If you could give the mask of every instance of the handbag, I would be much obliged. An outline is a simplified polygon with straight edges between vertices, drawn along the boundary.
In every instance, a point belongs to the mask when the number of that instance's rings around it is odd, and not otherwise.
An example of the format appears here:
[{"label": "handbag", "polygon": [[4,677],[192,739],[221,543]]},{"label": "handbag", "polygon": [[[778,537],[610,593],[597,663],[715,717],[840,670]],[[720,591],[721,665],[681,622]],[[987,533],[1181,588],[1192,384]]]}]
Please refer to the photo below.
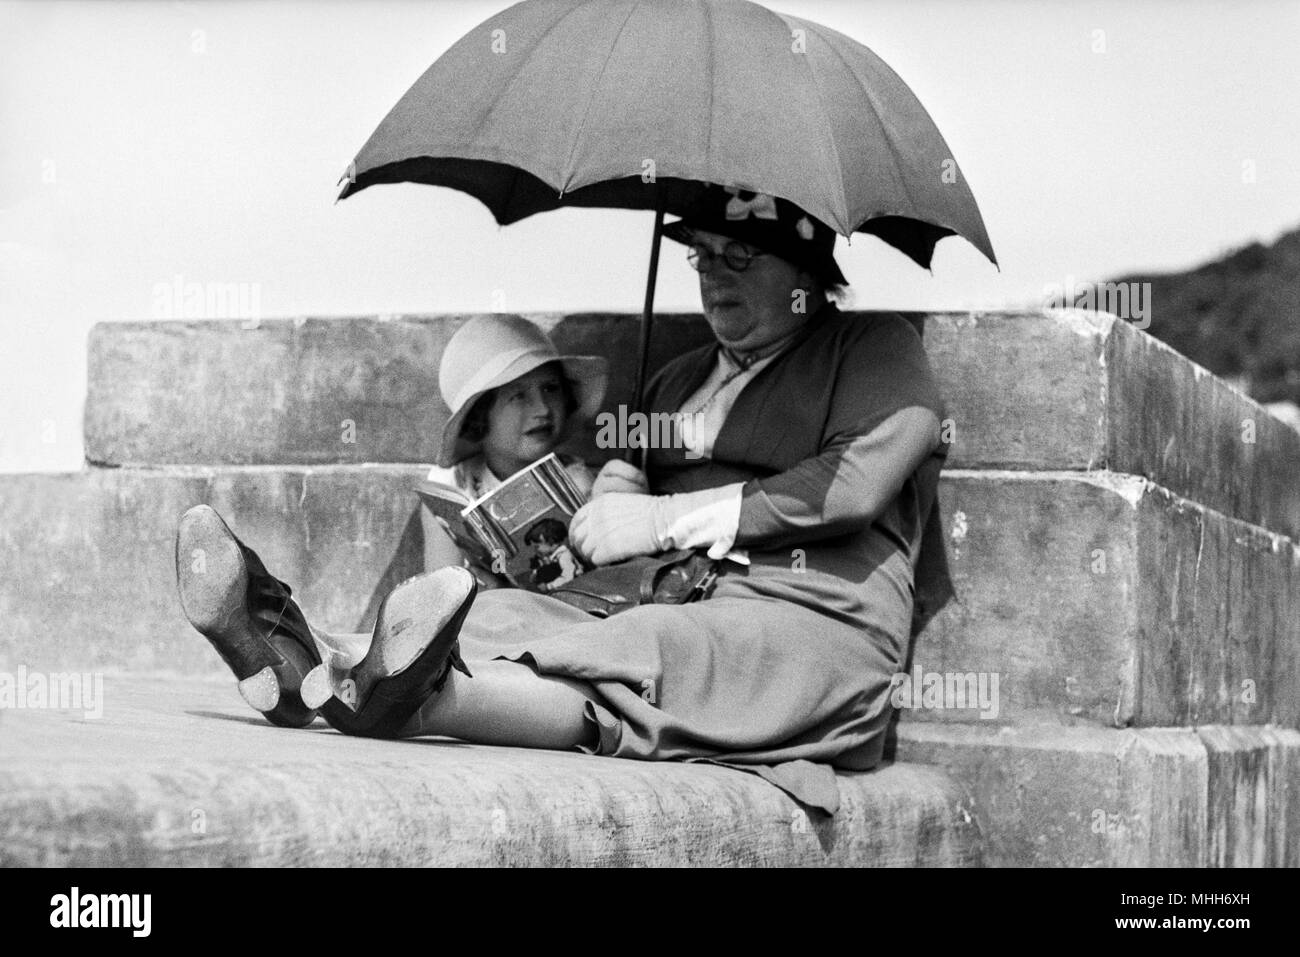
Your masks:
[{"label": "handbag", "polygon": [[549,594],[598,618],[605,618],[644,604],[682,604],[704,599],[712,592],[719,563],[700,551],[681,549],[652,556],[638,556],[615,564],[599,567],[575,577]]}]

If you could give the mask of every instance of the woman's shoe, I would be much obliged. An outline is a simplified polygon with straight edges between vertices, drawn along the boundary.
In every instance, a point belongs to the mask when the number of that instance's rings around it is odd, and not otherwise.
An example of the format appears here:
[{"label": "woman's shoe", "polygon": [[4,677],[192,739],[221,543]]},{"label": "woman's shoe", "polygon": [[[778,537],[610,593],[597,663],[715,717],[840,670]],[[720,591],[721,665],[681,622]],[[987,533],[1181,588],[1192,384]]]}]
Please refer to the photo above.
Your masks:
[{"label": "woman's shoe", "polygon": [[[471,676],[458,651],[458,634],[478,590],[477,579],[466,567],[450,566],[406,580],[389,592],[379,610],[372,640],[359,661],[357,644],[341,645],[322,635],[321,662],[303,681],[302,692],[306,704],[321,707],[325,720],[342,733],[371,737],[394,737],[421,705],[444,684],[453,667]],[[329,698],[345,707],[345,714],[325,704]]]},{"label": "woman's shoe", "polygon": [[176,542],[177,581],[183,610],[194,627],[207,638],[237,678],[239,691],[248,704],[278,726],[298,728],[312,723],[318,711],[304,704],[299,693],[304,676],[320,661],[312,630],[292,597],[289,586],[270,575],[254,551],[242,544],[212,507],[199,505],[184,513],[179,523]]}]

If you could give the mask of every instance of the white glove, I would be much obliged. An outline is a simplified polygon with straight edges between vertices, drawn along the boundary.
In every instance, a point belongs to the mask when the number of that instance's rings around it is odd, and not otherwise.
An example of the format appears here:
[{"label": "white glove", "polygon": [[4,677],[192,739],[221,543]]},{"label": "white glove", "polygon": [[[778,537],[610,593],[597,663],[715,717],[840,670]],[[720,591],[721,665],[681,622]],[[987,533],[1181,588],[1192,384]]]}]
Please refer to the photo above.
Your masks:
[{"label": "white glove", "polygon": [[663,550],[655,534],[654,508],[656,496],[610,492],[591,500],[576,512],[569,526],[569,544],[591,563],[599,567],[639,555],[649,555]]},{"label": "white glove", "polygon": [[648,480],[644,472],[629,463],[614,458],[604,465],[594,481],[590,495],[592,499],[608,493],[649,494]]},{"label": "white glove", "polygon": [[743,482],[694,492],[655,497],[655,531],[662,550],[681,548],[707,548],[710,559],[721,559],[729,553],[737,535],[742,499]]},{"label": "white glove", "polygon": [[639,555],[647,555],[678,548],[707,548],[710,558],[721,559],[731,550],[738,528],[743,482],[722,487],[694,492],[657,496],[611,492],[592,500],[575,514],[569,529],[570,544],[595,565],[605,565]]}]

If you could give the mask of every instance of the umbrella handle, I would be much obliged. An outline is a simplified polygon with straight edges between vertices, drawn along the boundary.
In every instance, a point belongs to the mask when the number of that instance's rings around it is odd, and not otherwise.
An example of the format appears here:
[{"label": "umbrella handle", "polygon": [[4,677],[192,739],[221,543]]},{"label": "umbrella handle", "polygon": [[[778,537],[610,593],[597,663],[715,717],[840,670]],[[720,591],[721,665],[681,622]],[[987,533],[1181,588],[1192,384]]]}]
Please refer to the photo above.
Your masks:
[{"label": "umbrella handle", "polygon": [[[640,331],[637,366],[633,392],[633,412],[643,412],[645,383],[653,315],[653,307],[665,211],[665,195],[661,189],[658,198]],[[625,451],[625,460],[635,465],[638,449],[630,446]],[[640,467],[645,470],[647,449],[642,446]]]}]

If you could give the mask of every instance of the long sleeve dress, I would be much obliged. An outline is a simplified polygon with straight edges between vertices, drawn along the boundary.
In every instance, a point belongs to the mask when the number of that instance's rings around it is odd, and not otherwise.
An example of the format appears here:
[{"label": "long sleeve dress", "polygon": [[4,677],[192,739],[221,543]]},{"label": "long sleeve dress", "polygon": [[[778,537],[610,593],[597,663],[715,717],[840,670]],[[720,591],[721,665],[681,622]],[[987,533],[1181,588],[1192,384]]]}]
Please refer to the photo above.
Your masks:
[{"label": "long sleeve dress", "polygon": [[[527,662],[539,672],[588,681],[601,699],[586,715],[598,731],[595,753],[632,758],[712,761],[758,773],[805,804],[833,813],[840,799],[832,768],[866,770],[879,763],[890,715],[890,678],[902,668],[912,624],[915,564],[947,446],[941,438],[942,401],[917,331],[900,315],[849,318],[830,305],[818,311],[784,351],[746,383],[723,423],[709,458],[688,457],[682,448],[653,448],[646,463],[652,493],[667,494],[744,482],[736,546],[749,552],[748,566],[726,561],[711,597],[695,604],[645,606],[599,621],[549,596],[509,589],[480,594],[461,631],[461,653],[466,660],[504,658]],[[667,365],[648,387],[648,410],[675,413],[717,364],[717,345],[686,354]]]}]

